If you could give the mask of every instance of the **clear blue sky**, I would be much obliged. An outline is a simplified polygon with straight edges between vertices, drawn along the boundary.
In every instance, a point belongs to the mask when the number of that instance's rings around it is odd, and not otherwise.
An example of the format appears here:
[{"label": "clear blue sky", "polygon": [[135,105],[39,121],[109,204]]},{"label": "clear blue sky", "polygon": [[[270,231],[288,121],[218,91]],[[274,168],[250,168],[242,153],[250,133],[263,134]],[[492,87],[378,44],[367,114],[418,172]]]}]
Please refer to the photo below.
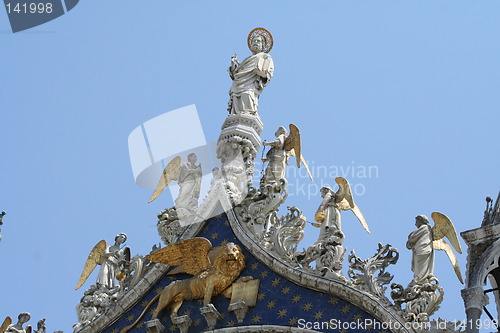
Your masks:
[{"label": "clear blue sky", "polygon": [[[407,235],[414,228],[414,216],[439,211],[449,215],[459,232],[480,226],[487,194],[495,198],[500,188],[498,135],[500,100],[499,1],[317,1],[313,3],[284,1],[265,2],[205,1],[186,2],[156,1],[138,2],[111,0],[105,1],[81,1],[72,11],[49,23],[21,33],[11,34],[6,13],[0,10],[1,79],[0,84],[0,154],[0,210],[6,210],[0,245],[0,319],[27,311],[32,314],[32,325],[45,316],[49,332],[60,329],[70,333],[77,320],[75,310],[84,290],[73,291],[90,249],[102,238],[111,243],[115,235],[125,231],[132,254],[147,254],[160,239],[156,230],[156,213],[173,203],[168,194],[147,205],[151,192],[135,185],[129,161],[127,139],[130,132],[145,121],[163,113],[190,104],[196,104],[207,140],[216,142],[226,111],[230,79],[226,71],[231,55],[238,53],[241,60],[249,54],[245,38],[253,27],[264,26],[274,35],[275,75],[261,97],[259,111],[265,127],[261,138],[271,140],[277,127],[294,123],[302,130],[303,154],[314,168],[339,169],[372,167],[372,175],[348,174],[346,178],[359,190],[355,198],[373,233],[368,236],[349,211],[344,216],[345,246],[364,259],[374,254],[378,242],[391,244],[401,250],[398,264],[387,270],[396,275],[393,281],[405,285],[413,278],[410,269],[411,254],[405,247]],[[445,288],[445,300],[438,315],[451,320],[465,318],[459,284],[443,251],[436,255],[436,274]],[[297,204],[311,221],[321,199],[312,186],[310,192],[291,189],[288,204]],[[318,229],[307,228],[306,245],[317,238]],[[305,177],[292,180],[296,189],[310,184]],[[333,183],[332,177],[317,177],[317,183]],[[465,274],[465,253],[458,258]]]}]

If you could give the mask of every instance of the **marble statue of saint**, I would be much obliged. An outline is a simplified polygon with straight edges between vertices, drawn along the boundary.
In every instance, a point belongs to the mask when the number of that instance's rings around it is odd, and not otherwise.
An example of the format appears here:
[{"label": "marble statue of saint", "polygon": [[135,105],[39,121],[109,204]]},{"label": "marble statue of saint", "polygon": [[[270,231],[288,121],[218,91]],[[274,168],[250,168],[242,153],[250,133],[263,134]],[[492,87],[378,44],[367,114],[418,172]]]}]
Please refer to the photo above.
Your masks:
[{"label": "marble statue of saint", "polygon": [[198,201],[200,193],[202,174],[201,164],[196,165],[197,157],[195,153],[188,154],[188,162],[181,165],[179,179],[178,178],[179,190],[179,195],[175,201],[175,205],[179,218],[193,215],[198,207]]},{"label": "marble statue of saint", "polygon": [[249,47],[253,54],[241,62],[238,61],[236,53],[231,59],[231,64],[228,71],[233,82],[229,92],[230,98],[228,105],[228,111],[232,114],[237,114],[244,113],[253,115],[257,115],[258,105],[258,99],[264,88],[272,78],[274,71],[274,64],[271,56],[267,54],[272,46],[272,37],[268,31],[262,28],[257,28],[252,31],[249,36]]}]

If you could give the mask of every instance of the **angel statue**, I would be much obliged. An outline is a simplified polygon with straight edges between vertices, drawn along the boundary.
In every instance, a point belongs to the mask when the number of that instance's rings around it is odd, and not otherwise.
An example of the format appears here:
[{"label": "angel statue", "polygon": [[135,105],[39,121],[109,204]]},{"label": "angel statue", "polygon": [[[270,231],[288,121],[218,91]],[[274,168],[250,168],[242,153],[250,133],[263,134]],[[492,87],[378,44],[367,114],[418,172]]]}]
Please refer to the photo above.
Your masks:
[{"label": "angel statue", "polygon": [[258,105],[258,99],[264,88],[272,78],[274,71],[274,64],[272,58],[268,53],[272,48],[273,44],[272,35],[265,28],[256,28],[251,31],[247,39],[248,46],[253,54],[241,62],[238,61],[236,54],[231,57],[231,64],[228,70],[230,76],[233,82],[229,92],[230,98],[228,105],[228,110],[230,114],[236,114],[245,113],[253,115],[257,115]]},{"label": "angel statue", "polygon": [[6,317],[6,318],[3,323],[0,327],[0,333],[31,333],[33,328],[29,325],[26,326],[26,328],[23,328],[23,325],[29,321],[31,317],[29,313],[28,312],[24,312],[18,315],[18,321],[16,324],[12,324],[12,320],[10,317]]},{"label": "angel statue", "polygon": [[202,175],[202,171],[201,164],[196,165],[197,157],[195,153],[190,153],[188,156],[188,162],[181,165],[181,160],[180,156],[175,157],[169,162],[165,168],[154,192],[149,201],[150,202],[156,199],[169,184],[173,180],[177,180],[179,185],[179,193],[177,198],[174,202],[178,217],[182,221],[194,215],[197,208],[201,185]]},{"label": "angel statue", "polygon": [[444,250],[453,265],[457,278],[463,284],[460,268],[458,264],[457,259],[452,249],[449,244],[445,242],[444,237],[448,238],[452,246],[458,253],[462,253],[461,247],[453,224],[447,216],[438,212],[433,212],[431,216],[434,221],[434,227],[431,227],[426,215],[419,215],[415,217],[417,230],[412,231],[409,235],[406,247],[412,250],[412,270],[414,273],[414,277],[411,283],[415,285],[424,283],[434,276],[434,250]]},{"label": "angel statue", "polygon": [[261,185],[266,183],[277,182],[286,176],[286,167],[289,162],[289,156],[295,156],[296,158],[297,167],[300,168],[302,161],[310,178],[313,182],[313,177],[305,160],[301,153],[301,147],[300,130],[293,124],[289,124],[290,131],[290,135],[287,136],[287,130],[282,126],[279,127],[275,134],[276,140],[269,142],[263,142],[263,146],[270,146],[271,148],[266,155],[266,158],[262,159],[263,162],[268,162],[268,163],[261,181]]},{"label": "angel statue", "polygon": [[80,278],[75,288],[75,290],[79,289],[86,281],[97,265],[101,265],[97,280],[97,287],[106,289],[107,290],[114,290],[119,291],[119,287],[116,280],[121,281],[125,280],[125,272],[130,261],[130,249],[127,247],[122,248],[121,245],[124,244],[127,239],[127,234],[121,233],[115,237],[115,242],[112,246],[107,246],[106,241],[102,240],[94,246],[89,255],[84,267]]},{"label": "angel statue", "polygon": [[338,231],[342,231],[340,210],[351,210],[358,219],[365,230],[370,233],[369,228],[365,219],[358,207],[354,202],[350,185],[346,179],[338,176],[335,180],[339,187],[336,193],[329,187],[323,187],[320,192],[323,199],[315,215],[315,221],[319,224],[312,224],[315,226],[320,228],[320,233],[317,241],[327,239]]}]

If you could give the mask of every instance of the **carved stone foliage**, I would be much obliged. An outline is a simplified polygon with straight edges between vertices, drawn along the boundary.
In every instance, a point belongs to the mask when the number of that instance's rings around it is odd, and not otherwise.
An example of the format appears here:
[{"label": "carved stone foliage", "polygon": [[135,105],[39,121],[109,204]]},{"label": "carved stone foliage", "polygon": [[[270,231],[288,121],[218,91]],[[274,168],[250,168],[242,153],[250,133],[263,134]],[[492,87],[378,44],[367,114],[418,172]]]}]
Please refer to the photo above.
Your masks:
[{"label": "carved stone foliage", "polygon": [[[384,270],[391,264],[396,264],[398,260],[399,256],[398,250],[389,244],[385,245],[385,246],[378,242],[378,249],[374,256],[366,260],[362,260],[358,257],[356,255],[354,250],[352,250],[348,258],[350,266],[348,271],[348,275],[353,285],[361,290],[368,292],[372,294],[390,302],[384,295],[386,288],[383,286],[390,283],[394,276]],[[378,275],[374,275],[378,270]]]},{"label": "carved stone foliage", "polygon": [[[439,286],[439,281],[436,277],[432,276],[421,283],[417,284],[410,283],[406,288],[399,284],[393,283],[391,286],[392,290],[391,295],[397,309],[400,310],[404,319],[409,322],[428,322],[430,316],[436,312],[439,308],[444,296],[444,289]],[[405,307],[401,307],[404,303]]]},{"label": "carved stone foliage", "polygon": [[[329,236],[321,239],[316,242],[304,251],[296,254],[295,255],[297,262],[301,265],[304,270],[314,273],[320,276],[347,282],[347,280],[343,275],[341,270],[343,265],[345,251],[347,250],[342,246],[345,236],[339,229]],[[309,264],[314,261],[316,261],[316,269],[311,268]]]},{"label": "carved stone foliage", "polygon": [[294,206],[288,207],[289,213],[278,219],[276,212],[273,211],[270,216],[264,238],[261,243],[265,248],[287,262],[297,264],[297,261],[295,255],[298,243],[301,241],[304,236],[304,229],[306,222],[306,218],[298,208]]},{"label": "carved stone foliage", "polygon": [[158,213],[158,220],[157,227],[159,235],[164,243],[167,245],[175,243],[184,230],[186,228],[181,226],[175,207],[171,207],[173,208],[168,208],[164,211]]},{"label": "carved stone foliage", "polygon": [[253,187],[249,188],[247,197],[234,209],[247,232],[258,242],[262,240],[272,224],[271,218],[276,216],[279,207],[285,200],[287,196],[286,187],[286,180],[282,179],[279,183],[267,184],[257,189]]}]

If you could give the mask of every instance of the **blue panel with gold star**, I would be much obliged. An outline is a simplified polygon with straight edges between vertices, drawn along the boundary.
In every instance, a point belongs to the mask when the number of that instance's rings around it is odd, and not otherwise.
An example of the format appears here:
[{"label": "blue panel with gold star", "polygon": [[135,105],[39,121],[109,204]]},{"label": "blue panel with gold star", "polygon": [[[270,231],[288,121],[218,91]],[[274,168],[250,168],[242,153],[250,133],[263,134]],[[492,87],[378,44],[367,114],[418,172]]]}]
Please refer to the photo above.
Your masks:
[{"label": "blue panel with gold star", "polygon": [[[230,242],[240,245],[246,259],[246,266],[240,276],[250,276],[260,280],[256,306],[249,309],[243,321],[239,324],[234,313],[228,311],[230,300],[221,295],[213,296],[212,303],[222,316],[218,321],[215,329],[238,326],[265,325],[278,325],[312,329],[323,332],[378,332],[382,331],[380,324],[374,317],[345,300],[325,293],[319,292],[302,287],[292,282],[272,271],[258,260],[238,241],[231,228],[226,215],[222,214],[209,220],[205,227],[197,236],[209,239],[214,247]],[[190,279],[192,275],[184,274],[167,275],[153,288],[131,309],[123,314],[114,324],[102,332],[107,333],[118,333],[123,328],[134,322],[143,311],[148,303],[169,284],[175,280]],[[188,315],[192,321],[189,332],[202,332],[209,329],[200,309],[203,305],[203,299],[183,302],[177,316]],[[128,332],[133,333],[146,332],[146,326],[145,322],[151,320],[151,315],[157,304],[156,300],[138,324]],[[170,319],[170,312],[167,307],[158,318],[165,327],[165,332],[180,332]]]}]

